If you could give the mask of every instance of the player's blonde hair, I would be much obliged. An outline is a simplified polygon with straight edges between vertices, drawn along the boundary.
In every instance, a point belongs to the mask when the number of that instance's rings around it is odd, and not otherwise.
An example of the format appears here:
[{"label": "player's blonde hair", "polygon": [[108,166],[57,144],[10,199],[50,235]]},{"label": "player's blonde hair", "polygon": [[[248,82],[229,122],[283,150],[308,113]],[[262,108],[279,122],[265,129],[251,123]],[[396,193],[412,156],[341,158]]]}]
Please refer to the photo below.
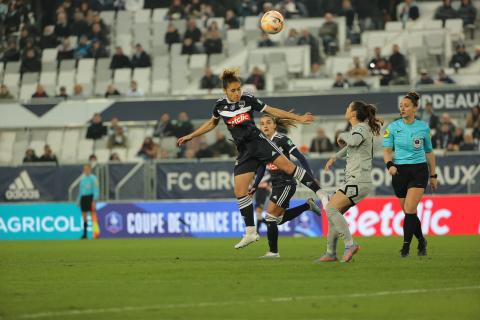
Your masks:
[{"label": "player's blonde hair", "polygon": [[296,127],[296,125],[297,121],[293,120],[293,119],[279,118],[272,116],[274,115],[267,114],[263,114],[262,117],[263,119],[264,117],[272,119],[272,121],[276,124],[277,128],[282,128],[286,130],[287,130],[291,127]]}]

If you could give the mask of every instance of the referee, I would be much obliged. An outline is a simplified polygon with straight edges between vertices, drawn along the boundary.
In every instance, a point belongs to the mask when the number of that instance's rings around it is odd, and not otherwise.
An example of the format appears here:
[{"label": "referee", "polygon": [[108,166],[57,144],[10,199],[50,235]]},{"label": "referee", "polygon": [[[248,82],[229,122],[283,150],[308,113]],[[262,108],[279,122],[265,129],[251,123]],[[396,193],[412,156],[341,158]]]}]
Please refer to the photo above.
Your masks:
[{"label": "referee", "polygon": [[95,202],[98,198],[99,194],[99,189],[98,180],[96,176],[92,173],[92,169],[90,164],[85,164],[83,170],[83,175],[82,175],[79,187],[79,192],[77,198],[77,202],[81,208],[83,221],[83,226],[84,230],[81,239],[87,239],[87,213],[90,212],[92,218],[94,234],[94,238],[97,238],[99,234],[99,230],[95,208]]},{"label": "referee", "polygon": [[[425,256],[427,252],[427,242],[422,233],[421,223],[417,215],[417,208],[430,179],[430,185],[433,192],[437,189],[437,179],[435,157],[432,151],[429,124],[415,118],[415,114],[418,108],[419,95],[415,92],[410,92],[400,101],[400,110],[401,118],[389,124],[385,132],[383,144],[384,148],[384,159],[387,168],[392,178],[392,184],[396,195],[405,214],[404,227],[403,225],[404,237],[403,247],[400,252],[402,257],[409,256],[410,244],[414,234],[418,240],[418,256]],[[393,150],[395,154],[395,161],[393,161]]]}]

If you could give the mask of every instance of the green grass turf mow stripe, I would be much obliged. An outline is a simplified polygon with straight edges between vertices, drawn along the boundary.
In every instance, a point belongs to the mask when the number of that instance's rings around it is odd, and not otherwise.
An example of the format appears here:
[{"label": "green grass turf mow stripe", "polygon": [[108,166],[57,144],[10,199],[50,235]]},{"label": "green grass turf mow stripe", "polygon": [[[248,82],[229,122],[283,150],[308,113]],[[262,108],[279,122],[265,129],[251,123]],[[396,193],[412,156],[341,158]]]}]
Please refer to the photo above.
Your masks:
[{"label": "green grass turf mow stripe", "polygon": [[266,238],[240,251],[232,249],[237,239],[140,239],[85,241],[18,241],[0,242],[0,319],[236,319],[403,319],[477,319],[480,311],[480,253],[478,236],[464,237],[429,237],[429,256],[422,258],[416,256],[416,242],[412,243],[411,257],[402,260],[398,253],[402,240],[398,238],[358,238],[362,249],[351,264],[334,263],[319,265],[311,263],[325,250],[325,239],[280,238],[280,260],[259,260],[258,257],[267,251]]}]

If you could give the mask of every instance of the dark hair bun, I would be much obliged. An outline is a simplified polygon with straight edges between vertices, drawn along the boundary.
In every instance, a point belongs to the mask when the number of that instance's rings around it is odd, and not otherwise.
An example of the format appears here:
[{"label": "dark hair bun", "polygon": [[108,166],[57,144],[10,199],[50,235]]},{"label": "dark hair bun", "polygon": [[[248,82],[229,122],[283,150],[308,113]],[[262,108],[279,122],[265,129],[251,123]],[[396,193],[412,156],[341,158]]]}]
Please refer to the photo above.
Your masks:
[{"label": "dark hair bun", "polygon": [[414,100],[416,102],[420,99],[420,95],[418,93],[414,91],[411,91],[407,93],[407,96]]}]

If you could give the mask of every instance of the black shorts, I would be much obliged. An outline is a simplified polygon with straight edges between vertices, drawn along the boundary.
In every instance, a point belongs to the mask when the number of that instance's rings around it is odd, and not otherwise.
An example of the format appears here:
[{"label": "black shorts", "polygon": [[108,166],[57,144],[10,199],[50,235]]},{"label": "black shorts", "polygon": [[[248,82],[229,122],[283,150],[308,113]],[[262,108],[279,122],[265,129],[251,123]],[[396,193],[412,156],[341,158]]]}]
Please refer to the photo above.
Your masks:
[{"label": "black shorts", "polygon": [[255,193],[255,208],[260,208],[263,210],[265,206],[265,204],[269,195],[269,190],[266,188],[258,188],[256,192]]},{"label": "black shorts", "polygon": [[282,154],[281,150],[271,141],[262,134],[260,134],[257,138],[251,141],[244,142],[238,146],[239,154],[237,158],[234,170],[234,174],[235,176],[249,172],[255,172],[260,165],[266,165],[266,163],[273,161]]},{"label": "black shorts", "polygon": [[291,198],[292,198],[296,191],[296,186],[297,185],[293,184],[292,185],[288,185],[279,187],[274,187],[272,188],[272,192],[270,196],[270,201],[274,203],[278,206],[283,208],[286,209],[289,207],[289,202]]},{"label": "black shorts", "polygon": [[92,210],[93,195],[88,195],[86,196],[82,196],[80,200],[80,205],[82,213],[83,212],[91,212]]},{"label": "black shorts", "polygon": [[397,174],[392,177],[392,183],[395,194],[398,198],[405,198],[407,194],[409,188],[421,188],[425,189],[428,186],[429,172],[427,163],[420,163],[418,164],[414,164],[394,165],[397,169]]}]

